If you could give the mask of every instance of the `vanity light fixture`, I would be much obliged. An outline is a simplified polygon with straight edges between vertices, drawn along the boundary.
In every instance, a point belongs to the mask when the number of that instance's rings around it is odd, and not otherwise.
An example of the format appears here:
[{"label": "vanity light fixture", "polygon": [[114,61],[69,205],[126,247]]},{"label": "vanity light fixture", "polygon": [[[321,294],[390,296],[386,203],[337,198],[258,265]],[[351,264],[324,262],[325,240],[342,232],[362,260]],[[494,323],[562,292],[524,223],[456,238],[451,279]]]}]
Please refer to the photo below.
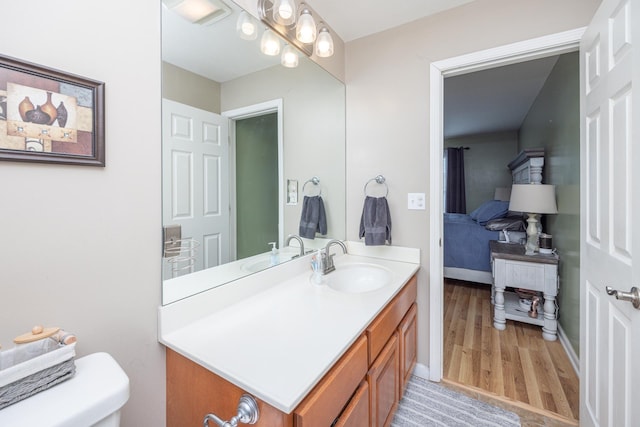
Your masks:
[{"label": "vanity light fixture", "polygon": [[247,12],[243,10],[239,15],[236,25],[236,31],[238,35],[241,39],[248,40],[254,40],[257,38],[258,30],[258,22]]},{"label": "vanity light fixture", "polygon": [[319,34],[315,18],[322,22],[320,16],[308,5],[304,3],[297,3],[298,0],[257,0],[259,16],[261,20],[277,33],[281,35],[289,44],[296,47],[308,56],[312,56],[315,50],[316,56],[324,58],[332,56],[334,52],[334,43],[329,28],[325,23],[321,24]]},{"label": "vanity light fixture", "polygon": [[202,25],[209,25],[222,19],[231,14],[231,8],[221,0],[162,0],[165,6],[172,10],[190,22]]},{"label": "vanity light fixture", "polygon": [[296,13],[297,13],[295,0],[275,0],[273,4],[273,18],[278,24],[287,26],[295,23]]},{"label": "vanity light fixture", "polygon": [[317,34],[317,28],[314,20],[309,9],[305,7],[301,12],[298,21],[296,25],[296,38],[301,42],[307,44],[313,43],[315,41]]},{"label": "vanity light fixture", "polygon": [[278,37],[274,32],[269,29],[265,29],[261,39],[261,50],[265,55],[274,56],[278,55],[280,52],[280,41]]},{"label": "vanity light fixture", "polygon": [[293,68],[297,67],[299,62],[299,58],[298,54],[296,50],[292,45],[286,44],[283,50],[281,58],[281,65],[288,68]]},{"label": "vanity light fixture", "polygon": [[334,44],[333,39],[328,29],[323,26],[320,30],[316,41],[315,48],[315,54],[319,57],[331,57],[334,52]]}]

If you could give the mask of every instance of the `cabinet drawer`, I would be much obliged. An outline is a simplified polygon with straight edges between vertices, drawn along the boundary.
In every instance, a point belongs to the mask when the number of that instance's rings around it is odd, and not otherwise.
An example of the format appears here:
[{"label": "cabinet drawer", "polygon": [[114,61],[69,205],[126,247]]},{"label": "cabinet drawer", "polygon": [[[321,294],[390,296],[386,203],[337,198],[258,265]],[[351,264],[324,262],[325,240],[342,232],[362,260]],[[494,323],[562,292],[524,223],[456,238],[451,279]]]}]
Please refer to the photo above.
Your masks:
[{"label": "cabinet drawer", "polygon": [[493,261],[496,264],[494,276],[495,276],[495,285],[501,288],[508,287],[521,288],[548,293],[554,295],[556,294],[557,284],[557,266],[554,264],[539,263],[497,259]]},{"label": "cabinet drawer", "polygon": [[402,290],[376,318],[367,328],[366,332],[369,344],[369,364],[373,363],[376,358],[391,336],[411,306],[416,301],[417,291],[417,277],[414,275],[405,286]]},{"label": "cabinet drawer", "polygon": [[296,427],[329,427],[342,411],[366,374],[368,369],[367,352],[367,340],[365,336],[361,336],[356,342],[322,379],[320,383],[316,386],[294,411],[294,422]]},{"label": "cabinet drawer", "polygon": [[343,412],[338,420],[333,425],[333,427],[370,427],[370,408],[369,401],[370,397],[368,381],[363,381],[360,386]]}]

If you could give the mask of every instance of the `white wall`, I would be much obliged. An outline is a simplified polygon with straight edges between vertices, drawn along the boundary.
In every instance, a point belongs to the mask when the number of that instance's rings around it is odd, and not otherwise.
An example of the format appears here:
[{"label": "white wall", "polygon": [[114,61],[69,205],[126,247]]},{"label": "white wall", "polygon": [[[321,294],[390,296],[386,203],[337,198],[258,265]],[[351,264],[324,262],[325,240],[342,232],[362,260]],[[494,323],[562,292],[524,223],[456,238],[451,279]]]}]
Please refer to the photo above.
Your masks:
[{"label": "white wall", "polygon": [[477,0],[466,5],[346,44],[347,128],[347,239],[357,239],[362,205],[362,186],[369,179],[381,173],[386,176],[389,187],[389,200],[393,225],[393,245],[420,247],[422,264],[418,282],[419,328],[419,362],[428,365],[429,337],[428,307],[429,217],[439,212],[407,210],[407,192],[425,192],[429,201],[429,64],[435,61],[583,26],[588,23],[599,2],[598,0],[542,0],[534,2],[526,0]]},{"label": "white wall", "polygon": [[[298,204],[284,206],[284,234],[298,234],[302,204],[304,183],[315,175],[319,177],[327,217],[328,237],[345,239],[345,91],[344,84],[311,61],[304,60],[297,68],[289,69],[279,65],[244,76],[222,84],[221,109],[224,111],[244,107],[279,98],[283,98],[284,156],[284,179],[298,179]],[[310,183],[305,190],[305,194],[317,194]]]},{"label": "white wall", "polygon": [[0,53],[105,82],[106,118],[106,168],[0,162],[0,342],[4,349],[11,348],[13,337],[29,330],[36,323],[61,326],[78,335],[77,356],[104,350],[114,356],[131,379],[131,397],[124,410],[122,422],[124,426],[163,426],[165,418],[165,397],[164,350],[157,342],[156,310],[160,303],[161,192],[160,157],[160,2],[156,0],[116,0],[105,2],[78,0],[57,1],[45,0],[6,0],[1,6]]}]

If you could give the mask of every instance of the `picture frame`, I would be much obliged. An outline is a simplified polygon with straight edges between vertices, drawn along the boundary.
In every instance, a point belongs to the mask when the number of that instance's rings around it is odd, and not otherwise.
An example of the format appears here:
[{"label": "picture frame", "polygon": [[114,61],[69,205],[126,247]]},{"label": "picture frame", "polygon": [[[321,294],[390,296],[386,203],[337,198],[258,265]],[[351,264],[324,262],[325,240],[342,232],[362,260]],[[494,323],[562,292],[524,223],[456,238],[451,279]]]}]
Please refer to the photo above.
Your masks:
[{"label": "picture frame", "polygon": [[105,157],[104,83],[2,55],[0,55],[0,160],[9,161],[94,166],[105,167]]}]

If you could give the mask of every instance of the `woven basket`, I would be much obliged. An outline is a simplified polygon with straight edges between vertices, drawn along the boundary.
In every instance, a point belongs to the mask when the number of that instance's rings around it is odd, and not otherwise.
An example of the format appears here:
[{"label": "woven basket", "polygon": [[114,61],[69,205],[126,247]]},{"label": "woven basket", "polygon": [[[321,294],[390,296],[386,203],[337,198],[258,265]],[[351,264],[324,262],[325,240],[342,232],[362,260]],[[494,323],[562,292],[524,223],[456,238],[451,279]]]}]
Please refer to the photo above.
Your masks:
[{"label": "woven basket", "polygon": [[62,345],[51,339],[44,339],[31,343],[18,345],[14,348],[0,353],[0,409],[10,405],[51,387],[72,377],[75,372],[75,343],[68,345]]}]

